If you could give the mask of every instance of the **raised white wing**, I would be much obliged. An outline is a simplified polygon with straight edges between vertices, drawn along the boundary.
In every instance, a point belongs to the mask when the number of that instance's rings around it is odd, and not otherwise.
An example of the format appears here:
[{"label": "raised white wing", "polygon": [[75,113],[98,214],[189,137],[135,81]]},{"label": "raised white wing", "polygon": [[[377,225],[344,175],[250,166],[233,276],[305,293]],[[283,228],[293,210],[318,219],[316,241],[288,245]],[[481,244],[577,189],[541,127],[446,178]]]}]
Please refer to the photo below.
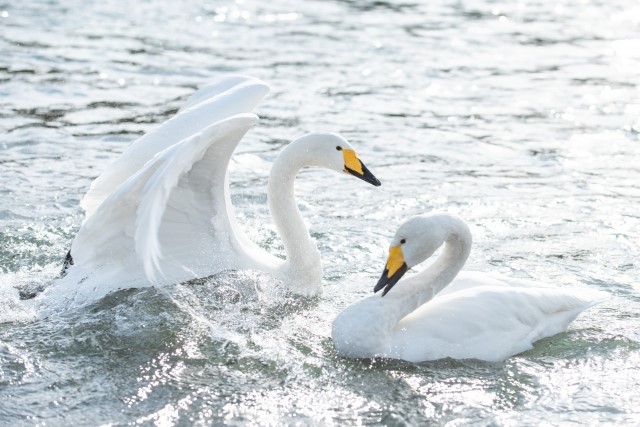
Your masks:
[{"label": "raised white wing", "polygon": [[92,184],[82,201],[81,205],[85,211],[85,222],[89,219],[104,200],[121,184],[143,167],[143,165],[158,153],[190,136],[198,133],[211,124],[232,116],[243,113],[249,113],[266,94],[269,89],[267,84],[255,78],[244,76],[231,76],[206,86],[192,95],[180,112],[155,129],[133,142]]},{"label": "raised white wing", "polygon": [[[226,99],[230,96],[237,97],[238,102],[244,102],[249,113],[268,91],[268,87],[266,83],[250,76],[238,75],[227,75],[200,88],[192,94],[179,110],[180,113],[201,103],[214,99],[220,100]],[[251,98],[245,98],[247,87],[252,87],[253,89],[260,88],[265,92],[254,102]]]},{"label": "raised white wing", "polygon": [[81,228],[72,244],[72,254],[76,265],[91,269],[106,264],[119,265],[133,275],[145,275],[149,281],[179,281],[213,274],[219,267],[233,268],[237,258],[235,254],[237,239],[230,225],[229,214],[232,212],[226,179],[226,171],[231,154],[243,136],[259,119],[250,113],[237,115],[211,125],[197,134],[188,137],[160,152],[110,194]]}]

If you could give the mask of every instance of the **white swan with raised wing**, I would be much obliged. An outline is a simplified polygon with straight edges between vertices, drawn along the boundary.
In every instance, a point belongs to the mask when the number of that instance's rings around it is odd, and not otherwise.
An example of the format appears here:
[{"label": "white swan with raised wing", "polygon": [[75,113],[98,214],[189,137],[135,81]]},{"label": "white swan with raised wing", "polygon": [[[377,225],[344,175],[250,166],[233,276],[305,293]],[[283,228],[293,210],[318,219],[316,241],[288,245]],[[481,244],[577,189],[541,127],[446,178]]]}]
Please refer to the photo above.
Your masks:
[{"label": "white swan with raised wing", "polygon": [[[255,79],[238,77],[227,84],[213,84],[195,94],[179,113],[156,130],[136,141],[106,173],[97,178],[83,202],[87,216],[72,244],[64,277],[59,280],[76,289],[74,299],[96,298],[118,289],[179,282],[211,275],[224,270],[251,269],[266,271],[282,281],[294,294],[313,295],[320,293],[322,272],[319,251],[311,239],[294,199],[294,180],[301,167],[318,166],[353,175],[377,186],[381,184],[362,163],[353,148],[344,138],[332,133],[310,133],[289,144],[274,162],[268,183],[268,203],[277,229],[283,241],[286,254],[285,260],[273,256],[249,240],[238,226],[229,195],[227,168],[232,153],[243,136],[259,120],[256,115],[242,111],[251,109],[266,92],[267,85]],[[190,125],[191,134],[184,129]]]}]

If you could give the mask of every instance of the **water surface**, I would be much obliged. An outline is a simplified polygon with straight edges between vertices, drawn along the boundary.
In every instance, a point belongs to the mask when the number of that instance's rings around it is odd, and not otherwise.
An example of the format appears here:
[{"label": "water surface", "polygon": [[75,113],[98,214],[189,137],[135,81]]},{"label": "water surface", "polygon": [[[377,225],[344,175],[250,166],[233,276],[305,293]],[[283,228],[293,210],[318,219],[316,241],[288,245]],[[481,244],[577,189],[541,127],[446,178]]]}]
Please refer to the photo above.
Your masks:
[{"label": "water surface", "polygon": [[[212,2],[151,0],[126,6],[119,2],[32,1],[0,3],[0,361],[0,425],[358,425],[553,425],[638,424],[640,403],[639,287],[640,115],[640,4],[629,0],[495,1],[216,1]],[[241,222],[254,240],[277,255],[283,252],[264,203],[269,165],[287,141],[313,130],[338,132],[347,137],[383,184],[379,189],[326,171],[310,170],[300,174],[296,188],[302,211],[323,255],[325,293],[312,300],[285,295],[268,276],[253,272],[228,273],[182,287],[121,291],[86,307],[63,311],[45,320],[34,319],[32,306],[18,299],[17,289],[38,290],[51,285],[83,216],[79,203],[92,180],[136,138],[171,116],[195,89],[227,73],[252,74],[270,83],[273,89],[256,111],[262,120],[238,147],[231,173],[233,199]],[[568,332],[539,342],[533,350],[499,363],[445,360],[418,364],[377,360],[346,360],[336,356],[330,337],[330,321],[344,306],[370,293],[384,261],[389,239],[403,218],[434,210],[452,211],[469,221],[475,243],[467,266],[565,286],[582,286],[609,292],[613,298],[578,317]]]}]

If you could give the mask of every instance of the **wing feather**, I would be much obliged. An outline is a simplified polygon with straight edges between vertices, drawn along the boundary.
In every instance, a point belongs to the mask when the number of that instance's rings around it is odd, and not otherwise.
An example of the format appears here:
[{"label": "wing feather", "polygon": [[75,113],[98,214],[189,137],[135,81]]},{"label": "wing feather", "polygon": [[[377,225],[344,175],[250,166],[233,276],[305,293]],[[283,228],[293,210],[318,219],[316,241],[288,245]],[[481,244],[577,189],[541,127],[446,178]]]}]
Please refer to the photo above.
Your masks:
[{"label": "wing feather", "polygon": [[[165,266],[162,242],[170,243],[170,253],[189,253],[189,248],[201,249],[216,238],[210,233],[211,215],[215,215],[228,222],[225,199],[215,200],[224,194],[225,184],[224,177],[231,154],[243,136],[259,120],[253,113],[240,114],[216,123],[157,154],[138,171],[123,183],[99,206],[94,215],[83,224],[72,246],[72,252],[77,265],[98,265],[106,263],[115,263],[128,266],[137,265],[149,281],[156,284],[164,275]],[[202,169],[197,165],[206,157],[209,174],[191,175],[192,171]],[[178,264],[184,264],[182,271],[192,271],[188,257],[178,257]],[[177,279],[169,274],[168,279]]]},{"label": "wing feather", "polygon": [[484,360],[501,361],[510,356],[530,349],[536,340],[562,332],[583,311],[607,297],[597,292],[573,289],[528,287],[479,286],[437,298],[425,304],[401,320],[398,325],[397,345],[405,350],[404,358],[411,360],[439,359],[444,357],[463,358],[479,358]]},{"label": "wing feather", "polygon": [[[227,75],[202,87],[192,94],[179,110],[180,113],[199,104],[207,101],[213,98],[219,98],[222,94],[233,92],[246,85],[252,85],[257,83],[260,85],[267,85],[263,82],[250,76],[240,75]],[[248,113],[255,105],[247,111]]]},{"label": "wing feather", "polygon": [[200,132],[211,124],[235,115],[250,112],[270,89],[267,84],[255,78],[243,76],[232,76],[206,86],[191,97],[180,112],[154,130],[144,135],[129,146],[118,159],[113,162],[108,169],[93,181],[89,190],[82,200],[81,205],[85,211],[85,221],[93,215],[98,207],[117,187],[143,167],[144,164],[160,152],[186,138]]}]

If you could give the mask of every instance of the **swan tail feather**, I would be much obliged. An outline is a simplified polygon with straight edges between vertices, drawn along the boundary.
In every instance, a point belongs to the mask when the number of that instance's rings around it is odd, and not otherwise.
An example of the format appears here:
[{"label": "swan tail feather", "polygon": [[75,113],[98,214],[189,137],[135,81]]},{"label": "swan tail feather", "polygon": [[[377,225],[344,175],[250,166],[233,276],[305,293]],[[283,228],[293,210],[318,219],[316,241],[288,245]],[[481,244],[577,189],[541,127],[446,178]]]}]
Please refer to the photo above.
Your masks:
[{"label": "swan tail feather", "polygon": [[558,292],[569,292],[564,296],[564,301],[561,300],[561,304],[554,307],[552,304],[548,304],[549,308],[546,313],[541,322],[536,325],[527,336],[524,340],[532,344],[537,340],[557,334],[566,331],[570,324],[583,312],[590,308],[607,300],[610,296],[603,292],[591,290],[564,290],[562,289]]}]

